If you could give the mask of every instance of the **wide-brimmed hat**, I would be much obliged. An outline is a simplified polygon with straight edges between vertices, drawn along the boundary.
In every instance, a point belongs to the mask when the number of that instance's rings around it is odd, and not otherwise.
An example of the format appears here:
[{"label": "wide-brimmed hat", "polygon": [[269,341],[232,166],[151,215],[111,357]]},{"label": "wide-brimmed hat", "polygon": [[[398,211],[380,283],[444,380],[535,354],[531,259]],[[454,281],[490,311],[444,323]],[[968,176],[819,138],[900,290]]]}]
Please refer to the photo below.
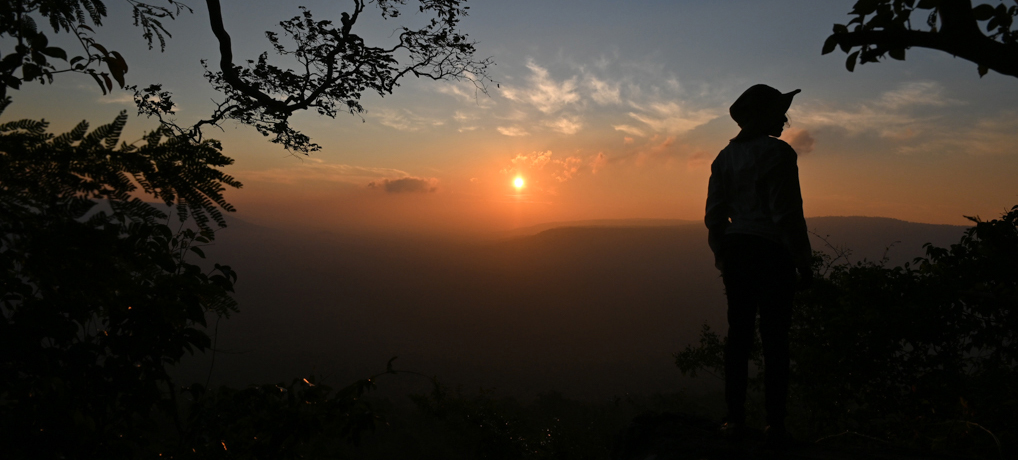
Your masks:
[{"label": "wide-brimmed hat", "polygon": [[740,126],[751,120],[784,114],[789,109],[793,97],[802,90],[797,89],[787,93],[782,93],[773,87],[763,84],[757,84],[747,89],[731,106],[729,110],[731,116]]}]

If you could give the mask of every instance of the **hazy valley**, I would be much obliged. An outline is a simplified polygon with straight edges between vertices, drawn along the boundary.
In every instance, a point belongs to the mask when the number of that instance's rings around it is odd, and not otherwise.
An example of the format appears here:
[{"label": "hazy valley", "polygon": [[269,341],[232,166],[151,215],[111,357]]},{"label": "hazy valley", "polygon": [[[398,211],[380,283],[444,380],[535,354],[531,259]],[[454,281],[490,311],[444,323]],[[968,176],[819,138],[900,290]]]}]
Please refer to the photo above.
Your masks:
[{"label": "hazy valley", "polygon": [[[416,371],[469,389],[484,388],[521,396],[554,389],[574,397],[603,398],[621,394],[665,392],[711,385],[710,376],[692,383],[680,376],[670,355],[695,339],[704,321],[724,330],[724,291],[706,244],[706,229],[698,222],[640,220],[591,222],[540,227],[482,242],[282,231],[235,221],[206,251],[210,260],[231,265],[240,274],[236,293],[242,312],[220,323],[212,382],[241,386],[254,382],[274,382],[317,373],[338,385],[384,370],[387,359],[398,355],[395,368]],[[886,218],[822,217],[807,220],[810,228],[837,248],[851,248],[850,260],[879,260],[886,252],[891,264],[900,264],[923,254],[923,242],[944,246],[957,242],[965,227],[910,223]],[[386,376],[379,386],[398,393],[428,385],[422,376]],[[205,381],[211,356],[192,357],[178,371],[185,380]],[[830,251],[825,242],[813,237],[814,249]]]}]

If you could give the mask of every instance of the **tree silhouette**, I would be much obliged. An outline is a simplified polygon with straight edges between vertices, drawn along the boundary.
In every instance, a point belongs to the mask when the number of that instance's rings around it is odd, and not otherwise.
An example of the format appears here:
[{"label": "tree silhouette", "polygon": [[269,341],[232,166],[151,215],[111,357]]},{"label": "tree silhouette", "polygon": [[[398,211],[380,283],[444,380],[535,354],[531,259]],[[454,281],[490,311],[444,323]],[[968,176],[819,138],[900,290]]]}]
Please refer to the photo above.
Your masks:
[{"label": "tree silhouette", "polygon": [[[383,95],[391,94],[406,75],[437,80],[469,80],[484,93],[490,59],[477,59],[475,43],[457,27],[469,9],[462,0],[417,0],[417,11],[428,16],[425,25],[415,28],[401,26],[395,43],[371,45],[355,33],[357,24],[371,6],[386,20],[397,18],[407,9],[406,0],[352,0],[353,11],[342,13],[338,27],[332,20],[316,20],[308,9],[301,7],[301,15],[280,22],[282,35],[268,30],[265,34],[274,53],[293,60],[293,69],[272,64],[266,51],[243,67],[234,63],[231,35],[226,30],[219,0],[206,0],[210,26],[217,39],[220,58],[217,66],[206,68],[205,77],[224,97],[208,117],[189,125],[179,125],[173,118],[172,95],[158,83],[142,87],[126,85],[127,59],[92,38],[93,27],[101,26],[107,10],[102,0],[23,1],[5,0],[0,11],[0,37],[11,37],[16,43],[12,52],[5,52],[0,60],[1,99],[9,88],[17,89],[28,80],[52,84],[55,75],[68,72],[89,74],[106,95],[115,85],[134,91],[140,115],[154,116],[175,133],[199,142],[203,139],[202,128],[233,120],[253,127],[287,149],[306,154],[321,148],[289,124],[290,117],[296,112],[310,110],[334,118],[339,112],[362,113],[361,96],[368,91]],[[141,27],[150,49],[156,40],[163,50],[170,34],[161,21],[194,10],[175,0],[168,0],[169,8],[129,0],[135,25]],[[39,28],[33,16],[43,16],[56,32],[74,32],[84,55],[69,58],[66,50],[49,45],[49,39]],[[67,65],[58,69],[53,60],[65,60]]]},{"label": "tree silhouette", "polygon": [[[1012,0],[1010,8],[1002,1],[996,5],[982,4],[973,7],[971,0],[858,0],[849,14],[855,17],[846,24],[835,24],[832,32],[823,45],[822,54],[828,54],[838,47],[848,54],[845,67],[852,72],[857,64],[877,62],[886,56],[899,60],[905,60],[906,50],[913,46],[943,51],[977,64],[979,75],[983,76],[990,70],[1018,78],[1018,35],[1012,28],[1015,16],[1018,16],[1018,4]],[[913,16],[920,16],[917,22],[926,26],[925,30],[913,24]]]},{"label": "tree silhouette", "polygon": [[[58,137],[46,132],[46,122],[23,120],[0,124],[0,343],[0,440],[12,458],[116,458],[136,456],[154,422],[153,410],[174,414],[176,389],[167,371],[186,354],[206,350],[212,344],[204,329],[207,317],[226,316],[237,309],[231,294],[236,276],[229,266],[216,265],[208,271],[186,260],[187,255],[205,257],[200,247],[213,238],[209,220],[224,223],[218,207],[232,211],[221,195],[224,186],[240,187],[240,183],[218,169],[231,163],[214,140],[195,143],[172,136],[165,128],[147,134],[141,145],[117,144],[128,115],[122,112],[113,122],[89,131],[86,121]],[[198,228],[174,231],[167,224],[168,216],[156,206],[132,195],[140,191],[177,208],[179,216],[194,216]]]},{"label": "tree silhouette", "polygon": [[[386,47],[369,45],[354,32],[358,20],[370,5],[386,19],[397,18],[407,6],[407,0],[354,0],[352,13],[342,13],[339,27],[327,20],[315,20],[309,10],[280,24],[290,47],[274,32],[265,33],[274,52],[295,59],[294,70],[270,64],[267,52],[242,67],[235,64],[218,0],[207,0],[210,23],[219,43],[220,65],[205,76],[224,97],[209,117],[189,126],[176,124],[171,94],[155,83],[141,89],[126,84],[127,59],[92,38],[107,13],[102,0],[0,0],[0,114],[12,101],[7,92],[27,82],[52,83],[60,73],[89,74],[107,95],[116,86],[133,89],[140,114],[158,117],[161,125],[136,144],[118,143],[127,114],[89,132],[87,121],[60,135],[49,134],[45,121],[23,120],[0,124],[0,446],[13,458],[134,458],[172,452],[205,456],[222,455],[227,443],[251,458],[303,458],[308,440],[329,428],[334,436],[354,439],[374,424],[374,415],[359,396],[374,386],[371,377],[337,390],[299,378],[289,386],[267,385],[242,391],[189,386],[190,403],[178,401],[179,390],[167,371],[187,353],[201,352],[212,346],[206,322],[238,310],[231,294],[237,276],[229,266],[198,267],[191,258],[205,258],[201,247],[214,239],[213,226],[226,227],[222,211],[234,211],[222,192],[242,185],[220,169],[232,163],[217,141],[203,137],[201,129],[232,119],[250,125],[286,148],[305,154],[319,147],[288,124],[290,115],[312,109],[325,116],[364,112],[359,99],[366,90],[390,95],[404,76],[471,80],[483,92],[488,60],[474,60],[475,45],[457,27],[467,8],[461,0],[417,0],[417,11],[431,17],[422,28],[402,27],[397,42]],[[162,50],[170,34],[161,21],[192,10],[174,0],[165,7],[127,0],[150,48],[157,42]],[[74,33],[83,55],[70,57],[65,49],[53,46],[37,23],[40,18],[56,32]],[[159,440],[160,423],[176,427],[176,443]],[[142,197],[175,207],[177,224],[171,229],[171,215]]]}]

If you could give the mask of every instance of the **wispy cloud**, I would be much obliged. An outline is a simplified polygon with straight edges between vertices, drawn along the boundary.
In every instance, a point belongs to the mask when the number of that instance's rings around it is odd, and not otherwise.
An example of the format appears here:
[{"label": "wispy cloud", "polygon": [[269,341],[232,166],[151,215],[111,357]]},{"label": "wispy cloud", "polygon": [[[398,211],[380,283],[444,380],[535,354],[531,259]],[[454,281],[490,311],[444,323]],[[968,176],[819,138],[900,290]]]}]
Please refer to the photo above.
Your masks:
[{"label": "wispy cloud", "polygon": [[543,113],[548,114],[558,112],[566,106],[580,101],[580,96],[577,90],[577,77],[575,76],[560,82],[554,80],[546,69],[538,65],[531,60],[527,63],[527,67],[532,73],[527,79],[529,85],[524,87],[515,87],[503,84],[501,94],[511,100],[530,104]]},{"label": "wispy cloud", "polygon": [[782,133],[781,139],[786,141],[800,156],[812,153],[815,144],[815,140],[807,130],[799,128],[790,128]]},{"label": "wispy cloud", "polygon": [[579,118],[575,116],[569,116],[546,122],[545,125],[554,131],[569,135],[577,133],[583,126]]},{"label": "wispy cloud", "polygon": [[514,126],[504,127],[500,126],[496,128],[498,132],[506,136],[516,137],[521,136],[526,136],[530,134],[523,128],[518,126]]},{"label": "wispy cloud", "polygon": [[388,109],[380,109],[375,116],[381,124],[403,131],[415,132],[427,128],[444,125],[444,121],[437,119],[425,117],[414,114],[411,110],[407,109],[394,110]]},{"label": "wispy cloud", "polygon": [[603,152],[599,152],[596,156],[591,162],[591,173],[596,174],[606,166],[608,162],[608,158]]},{"label": "wispy cloud", "polygon": [[586,81],[586,85],[591,92],[591,98],[597,103],[601,105],[620,104],[622,101],[620,87],[620,83],[610,83],[593,76],[589,76]]},{"label": "wispy cloud", "polygon": [[394,193],[398,194],[407,193],[432,193],[436,191],[438,180],[434,178],[405,177],[397,179],[384,179],[377,181],[369,182],[368,187],[383,190],[387,193]]},{"label": "wispy cloud", "polygon": [[654,132],[676,134],[687,132],[717,117],[717,112],[709,110],[694,110],[687,108],[681,103],[677,101],[656,102],[645,105],[632,104],[635,111],[629,113],[630,117],[645,124]]},{"label": "wispy cloud", "polygon": [[461,102],[466,103],[483,108],[488,108],[495,105],[490,96],[471,84],[460,82],[447,82],[436,87],[439,93],[448,95],[456,99]]},{"label": "wispy cloud", "polygon": [[898,152],[904,154],[928,154],[932,152],[980,156],[993,155],[1014,154],[1015,134],[1018,130],[1018,112],[1012,111],[1005,111],[994,115],[976,119],[970,124],[945,126],[935,131],[914,139],[909,143],[898,148]]},{"label": "wispy cloud", "polygon": [[554,160],[555,165],[559,166],[559,170],[552,173],[552,174],[555,179],[560,182],[564,182],[573,178],[578,172],[583,162],[581,158],[572,156],[566,158],[563,160]]},{"label": "wispy cloud", "polygon": [[811,128],[822,127],[837,127],[845,130],[852,134],[860,134],[866,132],[874,132],[883,137],[894,139],[908,139],[924,131],[934,124],[937,114],[926,109],[930,107],[941,107],[962,103],[945,97],[943,87],[935,82],[922,81],[906,83],[894,90],[883,93],[877,98],[859,103],[849,108],[831,108],[827,106],[793,106],[789,113],[793,124],[801,124]]},{"label": "wispy cloud", "polygon": [[314,181],[323,182],[336,182],[356,184],[361,184],[382,179],[396,179],[409,176],[408,173],[397,169],[357,166],[342,164],[330,164],[314,157],[286,168],[277,168],[253,171],[241,171],[234,174],[243,181],[250,181],[289,184]]},{"label": "wispy cloud", "polygon": [[551,161],[552,153],[551,151],[533,152],[530,154],[518,154],[510,160],[510,165],[500,171],[505,174],[509,174],[519,172],[524,169],[529,169],[538,170],[542,169]]},{"label": "wispy cloud", "polygon": [[96,99],[101,103],[106,104],[117,104],[135,106],[134,102],[133,95],[125,92],[121,92],[114,95],[105,95]]},{"label": "wispy cloud", "polygon": [[638,128],[628,125],[623,124],[621,125],[613,125],[613,129],[635,136],[641,136],[639,137],[645,136],[644,131]]},{"label": "wispy cloud", "polygon": [[917,106],[943,106],[960,104],[960,101],[953,100],[949,99],[944,96],[944,88],[938,83],[930,81],[914,82],[904,83],[897,89],[883,93],[876,104],[885,108],[893,110]]}]

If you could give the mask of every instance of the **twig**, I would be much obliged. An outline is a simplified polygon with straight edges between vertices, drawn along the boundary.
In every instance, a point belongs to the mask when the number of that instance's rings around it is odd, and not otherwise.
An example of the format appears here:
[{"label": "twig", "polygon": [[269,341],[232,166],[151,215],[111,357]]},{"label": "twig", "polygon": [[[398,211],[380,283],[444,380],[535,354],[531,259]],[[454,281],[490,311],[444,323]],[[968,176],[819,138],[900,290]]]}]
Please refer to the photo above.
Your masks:
[{"label": "twig", "polygon": [[892,442],[864,434],[849,430],[844,431],[844,432],[832,435],[830,435],[817,439],[814,444],[820,443],[820,442],[828,439],[842,436],[847,434],[851,434],[863,437],[869,439],[877,441],[890,445],[897,447],[902,447]]},{"label": "twig", "polygon": [[943,423],[963,423],[969,426],[973,426],[978,428],[984,431],[990,435],[994,441],[997,447],[999,456],[1002,460],[1004,458],[1001,444],[998,438],[991,431],[984,427],[976,423],[968,421],[960,420],[950,420]]}]

